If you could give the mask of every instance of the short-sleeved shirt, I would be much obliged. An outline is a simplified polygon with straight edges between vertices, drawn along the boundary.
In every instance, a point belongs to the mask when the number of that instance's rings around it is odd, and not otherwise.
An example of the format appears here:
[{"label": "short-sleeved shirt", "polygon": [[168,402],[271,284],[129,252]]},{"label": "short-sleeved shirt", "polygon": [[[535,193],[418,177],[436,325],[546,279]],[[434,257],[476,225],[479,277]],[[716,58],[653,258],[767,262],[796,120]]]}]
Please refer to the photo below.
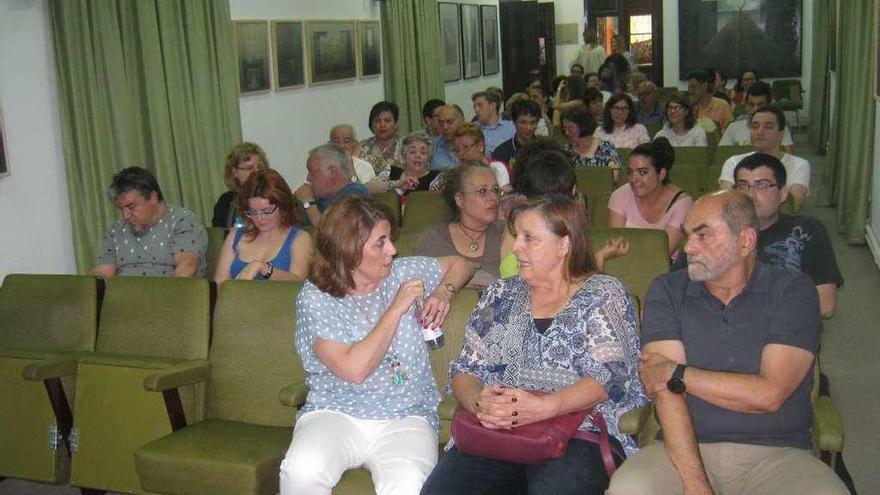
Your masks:
[{"label": "short-sleeved shirt", "polygon": [[597,127],[593,135],[602,140],[610,142],[617,148],[634,148],[641,144],[649,142],[651,140],[648,134],[646,127],[639,123],[629,127],[619,127],[614,129],[611,133],[607,133],[601,126]]},{"label": "short-sleeved shirt", "polygon": [[637,207],[635,197],[630,184],[627,183],[615,190],[610,196],[608,208],[625,217],[625,228],[643,228],[663,230],[668,226],[680,228],[690,208],[693,204],[693,200],[686,194],[679,195],[667,208],[662,218],[657,222],[652,223],[643,218]]},{"label": "short-sleeved shirt", "polygon": [[647,127],[654,125],[663,123],[665,119],[664,110],[660,104],[656,104],[653,110],[649,112],[644,111],[640,104],[637,108],[637,121]]},{"label": "short-sleeved shirt", "polygon": [[705,129],[699,125],[695,125],[688,131],[681,135],[678,134],[666,123],[661,130],[655,135],[654,139],[661,137],[665,137],[673,147],[684,146],[707,146],[707,139]]},{"label": "short-sleeved shirt", "polygon": [[[713,371],[753,374],[760,373],[763,348],[769,344],[780,344],[800,348],[815,354],[818,349],[821,325],[817,292],[812,282],[802,273],[776,268],[758,261],[742,291],[727,306],[712,295],[702,282],[691,281],[686,269],[658,276],[652,283],[645,300],[642,334],[642,345],[661,340],[677,340],[683,343],[689,365]],[[732,411],[712,404],[693,395],[688,395],[687,400],[697,439],[700,443],[729,442],[810,449],[811,445],[811,401],[812,373],[807,373],[803,381],[776,412],[757,414]]]},{"label": "short-sleeved shirt", "polygon": [[502,143],[514,137],[516,130],[514,123],[512,121],[499,118],[495,125],[490,127],[478,121],[479,126],[483,132],[485,143],[485,150],[486,154],[491,155],[494,150]]},{"label": "short-sleeved shirt", "polygon": [[698,104],[694,106],[695,117],[697,120],[705,118],[709,118],[718,123],[723,131],[733,118],[730,104],[722,99],[712,96],[710,100],[710,104],[705,108],[700,108]]},{"label": "short-sleeved shirt", "polygon": [[198,217],[190,211],[181,207],[166,205],[166,212],[156,223],[140,232],[135,232],[122,218],[115,222],[105,237],[98,256],[98,265],[114,265],[118,275],[129,276],[173,276],[176,265],[175,255],[186,252],[196,254],[198,258],[197,278],[205,275],[205,256],[208,242],[207,231]]},{"label": "short-sleeved shirt", "polygon": [[510,165],[511,160],[515,157],[519,144],[516,136],[498,145],[491,154],[492,159]]},{"label": "short-sleeved shirt", "polygon": [[[794,185],[800,185],[806,188],[809,195],[811,168],[809,162],[802,158],[786,153],[785,152],[780,160],[786,169],[787,178],[786,182],[789,186]],[[737,164],[744,158],[754,153],[753,151],[745,154],[735,155],[726,160],[722,168],[718,181],[727,181],[731,183],[735,183],[734,172]]]},{"label": "short-sleeved shirt", "polygon": [[[617,439],[629,454],[635,451],[636,445],[633,439],[618,430],[617,421],[622,414],[645,403],[646,399],[638,374],[639,352],[635,311],[621,282],[609,275],[595,274],[585,280],[543,333],[538,331],[531,310],[531,293],[528,285],[519,276],[500,280],[487,287],[467,324],[464,343],[460,356],[451,363],[449,379],[460,373],[471,374],[485,384],[501,384],[508,387],[554,393],[585,378],[591,378],[602,386],[609,398],[596,406],[608,425],[608,432]],[[588,417],[579,429],[594,430]]]},{"label": "short-sleeved shirt", "polygon": [[387,174],[391,167],[403,168],[404,164],[402,145],[402,138],[398,135],[393,137],[388,145],[384,148],[380,147],[378,140],[374,136],[366,139],[360,143],[360,149],[358,157],[372,164],[377,177],[383,177],[383,173]]},{"label": "short-sleeved shirt", "polygon": [[428,228],[419,235],[413,252],[417,255],[435,257],[454,255],[463,257],[478,264],[479,268],[472,279],[471,284],[477,286],[485,286],[499,278],[500,252],[507,224],[503,221],[496,221],[489,226],[485,234],[485,241],[483,254],[479,257],[471,256],[467,253],[461,253],[456,250],[449,231],[449,223],[439,223]]},{"label": "short-sleeved shirt", "polygon": [[346,197],[352,195],[356,195],[369,196],[369,192],[364,185],[358,182],[352,182],[347,184],[333,195],[326,197],[316,199],[316,205],[321,212],[323,212],[333,204]]},{"label": "short-sleeved shirt", "polygon": [[614,145],[607,141],[601,140],[593,155],[589,157],[583,157],[576,152],[571,144],[564,145],[563,150],[569,157],[575,167],[605,166],[617,169],[621,168],[622,161],[618,152]]},{"label": "short-sleeved shirt", "polygon": [[448,170],[458,166],[458,158],[453,154],[445,137],[441,135],[433,141],[430,149],[431,155],[430,170]]},{"label": "short-sleeved shirt", "polygon": [[[438,260],[422,257],[395,259],[389,274],[372,293],[360,296],[347,295],[339,298],[323,292],[310,282],[306,282],[296,301],[297,313],[295,345],[307,375],[308,395],[299,415],[316,410],[329,410],[341,412],[360,419],[396,419],[408,416],[422,416],[439,432],[439,422],[437,413],[440,397],[430,365],[427,346],[424,341],[414,305],[401,319],[396,333],[379,366],[361,383],[348,382],[336,376],[314,352],[314,344],[318,338],[350,345],[362,341],[373,329],[393,300],[401,283],[414,278],[423,279],[426,294],[433,292],[441,282],[442,270]],[[401,383],[395,383],[395,376],[399,370],[407,378]],[[398,371],[394,369],[398,361]]]},{"label": "short-sleeved shirt", "polygon": [[[725,131],[719,142],[719,146],[748,146],[752,144],[751,139],[751,130],[748,117],[744,116],[730,124]],[[794,144],[788,126],[783,130],[783,137],[782,146],[789,146]]]},{"label": "short-sleeved shirt", "polygon": [[778,267],[801,271],[811,278],[815,285],[819,285],[832,283],[839,287],[843,284],[843,278],[839,270],[833,248],[827,232],[822,224],[815,219],[807,216],[793,215],[781,215],[776,222],[759,233],[757,249],[760,260]]}]

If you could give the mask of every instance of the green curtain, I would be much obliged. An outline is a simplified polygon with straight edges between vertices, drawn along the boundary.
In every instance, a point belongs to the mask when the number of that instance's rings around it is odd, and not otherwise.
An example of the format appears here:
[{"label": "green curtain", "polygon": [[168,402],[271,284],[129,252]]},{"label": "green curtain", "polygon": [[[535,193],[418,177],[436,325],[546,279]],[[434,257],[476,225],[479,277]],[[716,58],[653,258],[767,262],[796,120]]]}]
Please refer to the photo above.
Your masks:
[{"label": "green curtain", "polygon": [[[828,122],[829,100],[828,94],[829,80],[829,61],[832,32],[830,20],[832,0],[814,0],[813,4],[812,61],[812,69],[810,85],[811,90],[809,100],[810,120],[809,139],[820,155],[826,152],[828,133]],[[821,202],[827,205],[827,200]]]},{"label": "green curtain", "polygon": [[104,193],[114,173],[122,168],[136,165],[150,169],[157,177],[166,202],[188,208],[208,220],[217,196],[224,190],[222,167],[229,148],[241,139],[235,44],[228,2],[221,0],[51,0],[50,7],[59,90],[59,101],[76,264],[81,273],[95,264],[96,252],[108,228],[117,215]]},{"label": "green curtain", "polygon": [[838,72],[839,76],[836,94],[832,95],[837,104],[831,135],[830,146],[823,182],[831,187],[834,192],[832,199],[837,206],[837,219],[838,229],[850,244],[864,244],[865,229],[868,212],[871,174],[873,158],[875,106],[874,93],[874,51],[873,34],[875,15],[864,15],[874,10],[873,0],[848,0],[840,3],[839,28],[840,38]]},{"label": "green curtain", "polygon": [[442,51],[437,48],[441,45],[438,5],[435,0],[394,0],[381,3],[381,17],[384,51],[384,75],[386,99],[397,103],[401,109],[399,122],[401,133],[408,133],[423,127],[421,108],[424,102],[432,98],[444,99],[445,89],[442,77]]}]

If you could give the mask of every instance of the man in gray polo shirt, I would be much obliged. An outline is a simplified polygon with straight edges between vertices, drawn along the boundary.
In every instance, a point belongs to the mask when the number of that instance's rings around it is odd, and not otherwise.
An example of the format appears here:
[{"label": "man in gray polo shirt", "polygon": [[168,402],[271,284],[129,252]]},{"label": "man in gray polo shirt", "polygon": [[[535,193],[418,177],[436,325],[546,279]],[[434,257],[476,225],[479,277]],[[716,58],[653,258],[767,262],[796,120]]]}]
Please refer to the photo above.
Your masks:
[{"label": "man in gray polo shirt", "polygon": [[112,184],[106,192],[109,198],[119,210],[122,217],[112,225],[104,240],[98,255],[98,264],[91,269],[92,274],[105,278],[117,275],[148,276],[203,277],[205,272],[205,257],[207,246],[207,233],[202,223],[195,214],[183,208],[166,204],[156,179],[148,170],[138,167],[131,167],[122,170],[113,176]]},{"label": "man in gray polo shirt", "polygon": [[642,336],[642,379],[646,392],[653,397],[663,440],[643,449],[625,462],[612,480],[608,493],[616,495],[653,494],[848,494],[847,489],[830,468],[811,455],[811,373],[821,329],[817,292],[811,280],[800,272],[779,269],[757,261],[755,249],[760,224],[752,200],[739,192],[725,191],[702,197],[694,205],[686,218],[688,268],[655,278],[646,298]]}]

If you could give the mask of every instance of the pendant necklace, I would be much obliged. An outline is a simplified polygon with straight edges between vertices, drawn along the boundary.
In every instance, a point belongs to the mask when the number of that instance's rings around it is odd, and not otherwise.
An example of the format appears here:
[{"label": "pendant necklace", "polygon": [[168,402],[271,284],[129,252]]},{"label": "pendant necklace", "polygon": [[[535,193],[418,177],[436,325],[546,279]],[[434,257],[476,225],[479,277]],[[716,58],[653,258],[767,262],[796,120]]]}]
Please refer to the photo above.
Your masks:
[{"label": "pendant necklace", "polygon": [[457,224],[464,235],[471,241],[468,246],[468,249],[472,252],[478,251],[479,247],[479,239],[484,237],[485,233],[487,229],[480,231],[473,229],[469,229],[475,231],[479,233],[478,237],[473,237],[468,234],[460,220]]},{"label": "pendant necklace", "polygon": [[[394,349],[393,339],[382,361],[382,363],[390,368],[392,374],[391,379],[392,384],[397,385],[403,385],[409,378],[405,371],[402,370],[402,364]],[[368,312],[364,310],[358,298],[363,296],[351,296],[353,301],[361,314],[369,323]],[[387,309],[388,303],[385,299],[383,291],[381,300],[382,304],[382,310]],[[381,287],[376,290],[381,290]]]}]

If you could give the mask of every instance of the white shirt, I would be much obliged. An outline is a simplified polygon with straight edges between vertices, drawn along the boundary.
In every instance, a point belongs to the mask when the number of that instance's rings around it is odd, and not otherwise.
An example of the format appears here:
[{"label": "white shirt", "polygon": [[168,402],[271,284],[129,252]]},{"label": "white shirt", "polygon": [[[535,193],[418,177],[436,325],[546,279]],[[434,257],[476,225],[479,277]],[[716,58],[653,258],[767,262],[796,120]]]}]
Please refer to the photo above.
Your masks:
[{"label": "white shirt", "polygon": [[497,182],[499,187],[503,187],[509,184],[510,180],[508,171],[506,167],[502,162],[496,161],[490,161],[489,166],[493,171],[496,177]]},{"label": "white shirt", "polygon": [[[748,118],[743,118],[737,120],[730,124],[719,142],[719,146],[730,146],[735,145],[746,146],[751,145],[751,131]],[[783,137],[782,146],[790,146],[794,144],[788,126],[783,131]]]},{"label": "white shirt", "polygon": [[685,146],[707,146],[707,140],[706,133],[702,126],[695,124],[690,130],[679,136],[667,123],[663,127],[654,137],[655,141],[659,137],[664,137],[669,140],[670,144],[674,147]]},{"label": "white shirt", "polygon": [[376,176],[374,169],[371,163],[367,162],[367,161],[357,157],[352,157],[354,170],[358,181],[362,183],[366,183],[375,178]]},{"label": "white shirt", "polygon": [[[786,170],[788,186],[795,185],[805,186],[808,195],[809,193],[811,169],[808,161],[804,159],[791,154],[785,153],[781,159]],[[736,165],[744,158],[756,152],[751,152],[745,154],[735,155],[726,160],[722,168],[721,174],[717,181],[726,181],[732,184],[735,183],[734,172]]]}]

